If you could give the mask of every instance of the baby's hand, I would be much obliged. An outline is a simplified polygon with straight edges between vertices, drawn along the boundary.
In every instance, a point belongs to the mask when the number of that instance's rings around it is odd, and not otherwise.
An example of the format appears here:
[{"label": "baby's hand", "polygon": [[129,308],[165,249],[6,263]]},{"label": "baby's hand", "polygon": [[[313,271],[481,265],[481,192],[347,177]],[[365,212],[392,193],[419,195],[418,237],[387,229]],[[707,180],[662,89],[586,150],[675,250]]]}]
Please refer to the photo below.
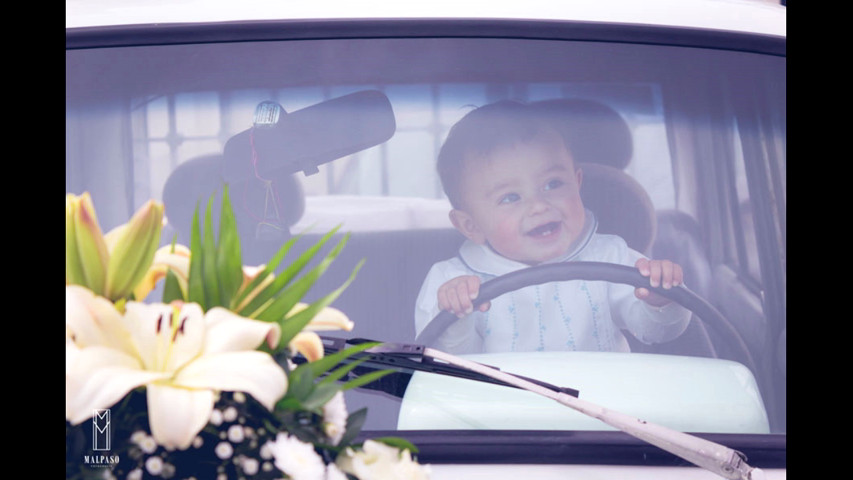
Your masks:
[{"label": "baby's hand", "polygon": [[[440,309],[452,312],[458,317],[462,317],[473,312],[473,305],[472,300],[476,298],[479,292],[480,280],[477,276],[471,275],[466,275],[452,279],[441,286],[438,290],[438,304]],[[477,309],[484,312],[488,310],[490,306],[490,302],[485,302]]]},{"label": "baby's hand", "polygon": [[[683,272],[681,266],[669,260],[651,260],[642,258],[636,262],[635,266],[643,276],[649,277],[651,286],[655,287],[662,286],[665,290],[681,285],[683,281]],[[645,288],[640,287],[634,290],[636,297],[655,307],[661,307],[670,303],[670,300],[652,292]]]}]

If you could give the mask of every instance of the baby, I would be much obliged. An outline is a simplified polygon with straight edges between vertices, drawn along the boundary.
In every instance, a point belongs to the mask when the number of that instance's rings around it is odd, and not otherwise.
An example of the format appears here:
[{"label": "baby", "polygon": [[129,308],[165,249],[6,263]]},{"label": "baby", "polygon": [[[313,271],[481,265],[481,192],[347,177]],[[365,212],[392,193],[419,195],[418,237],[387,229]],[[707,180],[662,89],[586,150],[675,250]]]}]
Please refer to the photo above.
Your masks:
[{"label": "baby", "polygon": [[666,260],[650,260],[633,250],[618,236],[597,233],[595,216],[583,206],[580,195],[582,176],[561,136],[523,104],[505,101],[475,109],[453,126],[439,154],[437,167],[443,186],[453,208],[449,215],[453,225],[467,238],[456,257],[433,265],[424,282],[416,304],[416,330],[419,334],[441,310],[450,311],[460,317],[438,340],[437,348],[454,353],[563,350],[630,351],[623,329],[645,343],[668,342],[682,333],[689,322],[689,311],[646,289],[604,282],[571,281],[557,282],[527,287],[497,298],[474,311],[472,303],[482,282],[529,266],[555,262],[592,261],[635,266],[653,287],[673,288],[683,282],[681,266]]}]

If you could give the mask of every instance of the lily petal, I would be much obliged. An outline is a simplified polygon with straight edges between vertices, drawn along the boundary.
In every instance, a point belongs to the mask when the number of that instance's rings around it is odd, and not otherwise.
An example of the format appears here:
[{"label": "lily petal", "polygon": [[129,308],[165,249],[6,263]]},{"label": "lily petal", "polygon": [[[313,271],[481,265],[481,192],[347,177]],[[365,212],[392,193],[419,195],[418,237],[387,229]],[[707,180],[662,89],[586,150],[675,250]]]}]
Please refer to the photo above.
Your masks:
[{"label": "lily petal", "polygon": [[77,285],[68,285],[66,289],[65,302],[66,326],[78,347],[84,348],[89,346],[100,345],[115,348],[124,352],[131,353],[135,351],[122,316],[111,302],[105,298],[98,296],[88,289]]},{"label": "lily petal", "polygon": [[182,290],[186,292],[189,273],[190,250],[184,245],[176,244],[173,251],[172,245],[163,246],[156,251],[154,257],[152,265],[141,280],[137,284],[134,290],[134,296],[138,301],[142,301],[154,288],[157,282],[165,277],[168,271],[172,271],[175,275]]},{"label": "lily petal", "polygon": [[[107,246],[100,228],[91,198],[88,192],[84,192],[81,196],[66,195],[66,240],[68,244],[69,224],[68,214],[70,209],[74,240],[75,252],[66,251],[66,255],[77,255],[76,264],[80,266],[86,286],[99,293],[104,291],[106,282],[109,257]],[[68,277],[68,261],[66,261],[66,277]]]},{"label": "lily petal", "polygon": [[242,352],[227,352],[202,357],[188,365],[178,373],[172,381],[174,385],[191,389],[209,389],[231,391],[238,391],[250,394],[259,402],[271,410],[276,402],[283,396],[287,388],[287,378],[282,368],[267,353],[256,351],[244,351]]},{"label": "lily petal", "polygon": [[309,331],[303,331],[296,334],[290,342],[289,346],[303,355],[310,362],[323,358],[324,354],[324,350],[322,342],[317,334]]},{"label": "lily petal", "polygon": [[174,372],[197,357],[202,350],[205,340],[204,315],[199,305],[194,303],[148,304],[137,302],[127,302],[125,318],[132,331],[144,368],[159,371]]},{"label": "lily petal", "polygon": [[[341,311],[332,307],[325,307],[313,317],[309,324],[305,328],[309,330],[316,331],[340,330],[351,331],[354,327],[354,323]],[[292,308],[290,315],[296,313]]]},{"label": "lily petal", "polygon": [[209,310],[205,316],[207,333],[204,349],[204,354],[210,354],[222,352],[249,350],[254,350],[266,340],[267,344],[270,348],[276,348],[281,335],[280,326],[275,323],[249,319],[238,315],[227,309],[216,307]]},{"label": "lily petal", "polygon": [[157,443],[170,450],[177,448],[182,450],[188,448],[195,437],[208,422],[214,405],[214,393],[209,390],[193,390],[157,384],[148,384],[147,389],[147,400],[150,426],[152,434]]},{"label": "lily petal", "polygon": [[164,207],[162,203],[149,200],[136,212],[127,224],[121,226],[107,234],[109,246],[109,261],[107,265],[107,292],[109,297],[114,300],[124,298],[133,292],[134,288],[151,266],[160,237]]},{"label": "lily petal", "polygon": [[[72,357],[72,363],[66,366],[66,417],[69,422],[76,425],[92,417],[94,409],[107,408],[115,404],[134,388],[168,376],[162,373],[142,370],[139,361],[135,358],[117,350],[100,346],[94,346],[70,352],[66,351],[66,358]],[[75,345],[66,348],[76,349]]]}]

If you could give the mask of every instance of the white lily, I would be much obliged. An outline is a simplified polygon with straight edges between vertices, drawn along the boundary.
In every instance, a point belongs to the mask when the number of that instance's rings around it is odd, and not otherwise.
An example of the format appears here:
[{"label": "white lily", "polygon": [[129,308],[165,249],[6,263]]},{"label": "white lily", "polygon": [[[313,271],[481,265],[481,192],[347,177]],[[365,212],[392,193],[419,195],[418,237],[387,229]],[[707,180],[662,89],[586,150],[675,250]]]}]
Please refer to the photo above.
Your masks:
[{"label": "white lily", "polygon": [[269,354],[254,350],[265,341],[274,349],[280,336],[279,325],[243,318],[223,308],[214,308],[204,314],[198,305],[189,303],[159,304],[127,303],[123,315],[106,307],[106,301],[78,287],[66,287],[66,317],[67,337],[66,350],[66,419],[73,424],[78,424],[90,418],[94,409],[111,407],[135,387],[146,386],[151,433],[158,443],[169,449],[185,449],[209,420],[213,408],[215,391],[238,391],[250,394],[269,410],[285,392],[287,385],[286,375]]},{"label": "white lily", "polygon": [[141,301],[145,299],[150,292],[154,289],[157,282],[165,277],[169,270],[176,276],[179,286],[186,297],[189,269],[190,251],[188,247],[180,244],[175,244],[174,247],[170,244],[157,249],[154,255],[152,264],[142,279],[137,284],[134,290],[134,295],[136,300]]},{"label": "white lily", "polygon": [[[288,345],[292,351],[297,351],[303,355],[310,362],[324,357],[324,350],[321,338],[315,332],[319,331],[340,330],[351,331],[355,324],[340,310],[330,307],[325,307],[318,312],[305,327],[302,331],[295,335]],[[303,310],[310,305],[299,302],[288,313],[285,317],[290,317]]]},{"label": "white lily", "polygon": [[412,480],[429,480],[431,473],[430,465],[421,465],[411,457],[409,450],[399,449],[374,440],[365,440],[361,449],[357,450],[348,447],[336,458],[336,464],[341,471],[355,475],[358,479],[367,480],[401,479]]},{"label": "white lily", "polygon": [[[305,329],[294,336],[289,343],[290,351],[299,352],[311,362],[323,357],[324,351],[321,339],[315,332],[337,330],[351,331],[355,324],[340,310],[330,307],[325,307],[313,317]],[[137,300],[143,300],[159,280],[165,277],[167,271],[171,270],[175,275],[182,290],[186,292],[189,273],[190,251],[186,246],[176,244],[173,249],[171,245],[162,247],[155,253],[153,264],[144,277],[138,284],[134,292]],[[257,266],[243,266],[243,280],[238,292],[247,289],[253,280],[264,271],[265,264]],[[244,307],[276,278],[272,273],[250,292],[232,310],[239,311]],[[290,317],[307,308],[308,304],[299,302],[285,316]]]}]

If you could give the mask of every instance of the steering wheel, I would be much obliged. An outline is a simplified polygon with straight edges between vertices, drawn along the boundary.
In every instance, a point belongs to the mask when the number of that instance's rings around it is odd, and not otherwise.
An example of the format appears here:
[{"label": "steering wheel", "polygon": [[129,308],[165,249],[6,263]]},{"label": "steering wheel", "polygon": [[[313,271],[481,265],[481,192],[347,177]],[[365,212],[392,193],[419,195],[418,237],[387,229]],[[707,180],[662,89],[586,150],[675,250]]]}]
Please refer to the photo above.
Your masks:
[{"label": "steering wheel", "polygon": [[[628,266],[599,262],[566,262],[533,266],[503,275],[483,283],[480,288],[478,297],[473,300],[474,308],[485,302],[504,294],[524,287],[557,281],[580,280],[595,281],[599,280],[646,288],[681,305],[691,311],[702,320],[704,324],[716,331],[726,341],[726,345],[734,349],[739,361],[756,373],[755,363],[742,337],[728,320],[710,303],[685,287],[666,289],[659,287],[650,287],[648,278],[641,275],[637,269]],[[416,344],[432,345],[444,331],[458,319],[452,312],[444,311],[435,317],[417,337]]]}]

